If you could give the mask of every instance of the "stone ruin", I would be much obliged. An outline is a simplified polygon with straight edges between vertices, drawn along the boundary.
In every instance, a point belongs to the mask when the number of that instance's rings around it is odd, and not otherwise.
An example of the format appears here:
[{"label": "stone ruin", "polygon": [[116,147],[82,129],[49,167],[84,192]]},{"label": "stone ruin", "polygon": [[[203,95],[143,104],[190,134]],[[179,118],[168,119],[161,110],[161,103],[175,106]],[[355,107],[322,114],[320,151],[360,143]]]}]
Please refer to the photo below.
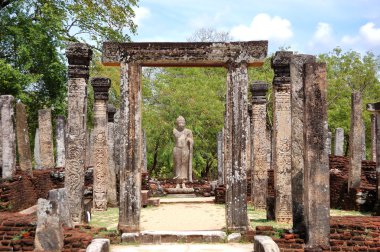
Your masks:
[{"label": "stone ruin", "polygon": [[[57,196],[47,201],[39,200],[39,211],[50,215],[39,215],[36,239],[37,249],[43,250],[44,245],[38,240],[45,235],[53,235],[61,247],[62,225],[69,226],[82,223],[86,220],[85,191],[85,170],[90,163],[93,167],[93,210],[105,211],[108,205],[119,206],[119,231],[127,233],[140,231],[140,212],[142,204],[142,174],[146,172],[145,135],[141,127],[141,68],[145,66],[169,67],[174,66],[223,67],[227,68],[226,110],[223,130],[218,136],[218,185],[225,188],[226,216],[227,230],[249,233],[249,223],[247,215],[247,185],[250,190],[250,200],[255,208],[266,210],[278,222],[293,223],[293,231],[304,236],[307,250],[329,246],[330,222],[329,154],[331,154],[331,134],[327,129],[326,84],[326,67],[324,63],[318,63],[312,55],[300,55],[285,51],[277,52],[272,59],[272,67],[274,71],[273,88],[273,129],[268,129],[266,124],[268,84],[257,80],[248,85],[248,67],[258,67],[262,65],[267,53],[267,41],[252,41],[248,42],[212,43],[104,43],[102,60],[104,65],[121,67],[121,106],[119,111],[107,105],[110,79],[98,77],[91,79],[95,97],[94,128],[90,137],[86,127],[87,83],[89,79],[89,66],[92,55],[91,49],[85,44],[75,43],[69,46],[66,52],[69,64],[68,97],[68,118],[58,117],[56,132],[56,161],[54,160],[51,109],[39,110],[39,124],[34,153],[35,169],[46,169],[64,166],[64,196]],[[16,173],[16,132],[20,169],[32,175],[32,162],[24,104],[16,103],[16,121],[13,110],[15,103],[13,96],[1,95],[0,100],[0,140],[2,179],[11,179]],[[356,98],[357,94],[353,94],[353,110],[351,132],[353,141],[350,148],[348,188],[358,188],[360,184],[363,147],[355,142],[362,143],[363,125],[357,113],[361,111]],[[378,103],[368,105],[367,109],[372,113],[373,143],[372,156],[375,161],[379,159],[378,115],[380,108]],[[338,128],[335,135],[334,152],[335,156],[343,156],[343,129]],[[270,179],[269,170],[273,175],[274,196],[270,196],[268,185]],[[56,227],[46,225],[53,220],[60,220],[53,233],[48,229]],[[62,199],[68,207],[68,212],[62,211]],[[252,93],[252,100],[248,102],[248,90]],[[379,216],[378,197],[376,208]],[[246,179],[251,176],[251,185]]]}]

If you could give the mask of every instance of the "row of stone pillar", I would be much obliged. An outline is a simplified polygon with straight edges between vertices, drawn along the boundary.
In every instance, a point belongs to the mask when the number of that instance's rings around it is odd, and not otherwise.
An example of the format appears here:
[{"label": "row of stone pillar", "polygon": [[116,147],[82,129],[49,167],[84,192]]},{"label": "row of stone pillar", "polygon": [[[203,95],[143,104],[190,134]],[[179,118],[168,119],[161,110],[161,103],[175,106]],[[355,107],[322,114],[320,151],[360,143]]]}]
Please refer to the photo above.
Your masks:
[{"label": "row of stone pillar", "polygon": [[[16,145],[18,154],[20,169],[25,172],[32,173],[32,159],[30,146],[29,133],[27,118],[26,106],[20,102],[15,103],[14,97],[10,95],[2,95],[0,98],[0,109],[1,113],[0,120],[0,165],[2,168],[2,178],[11,178],[16,173]],[[56,137],[57,163],[54,162],[53,135],[52,130],[51,109],[38,110],[38,126],[35,137],[34,148],[34,155],[35,169],[43,169],[57,167],[64,167],[65,163],[65,142],[64,138],[65,120],[64,116],[58,116],[56,120]]]}]

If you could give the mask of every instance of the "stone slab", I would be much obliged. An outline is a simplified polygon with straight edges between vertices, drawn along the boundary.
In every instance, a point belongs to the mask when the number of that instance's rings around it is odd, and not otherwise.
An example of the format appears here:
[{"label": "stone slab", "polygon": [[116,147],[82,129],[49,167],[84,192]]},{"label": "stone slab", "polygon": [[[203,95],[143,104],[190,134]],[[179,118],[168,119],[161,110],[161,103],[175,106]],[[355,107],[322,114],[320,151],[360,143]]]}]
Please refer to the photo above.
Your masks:
[{"label": "stone slab", "polygon": [[111,252],[148,252],[152,251],[159,252],[217,252],[215,251],[222,252],[252,252],[252,244],[233,243],[235,244],[172,244],[150,245],[130,245],[126,246],[118,245],[111,246]]},{"label": "stone slab", "polygon": [[259,235],[254,237],[254,251],[257,252],[280,252],[280,250],[276,243],[273,241],[271,237],[267,236],[259,236]]},{"label": "stone slab", "polygon": [[162,243],[183,242],[225,242],[227,236],[225,232],[221,231],[141,231],[140,234],[140,243]]},{"label": "stone slab", "polygon": [[108,239],[101,239],[100,238],[92,240],[91,244],[87,247],[86,252],[109,252],[110,250],[110,240]]},{"label": "stone slab", "polygon": [[167,204],[186,203],[214,203],[215,197],[197,197],[193,198],[160,198],[160,203],[163,204]]}]

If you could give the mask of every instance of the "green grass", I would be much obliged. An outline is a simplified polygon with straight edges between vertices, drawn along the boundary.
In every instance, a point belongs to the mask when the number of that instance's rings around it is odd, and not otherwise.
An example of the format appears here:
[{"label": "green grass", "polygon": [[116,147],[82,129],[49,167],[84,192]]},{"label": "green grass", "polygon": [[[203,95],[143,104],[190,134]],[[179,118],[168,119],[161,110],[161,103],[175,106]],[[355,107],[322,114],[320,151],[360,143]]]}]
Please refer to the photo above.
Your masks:
[{"label": "green grass", "polygon": [[108,231],[109,230],[117,230],[119,209],[117,208],[108,208],[107,211],[93,211],[91,220],[89,224],[92,226],[97,227],[106,227]]},{"label": "green grass", "polygon": [[336,209],[331,209],[330,212],[330,216],[371,216],[371,213],[367,212],[351,211],[342,210]]}]

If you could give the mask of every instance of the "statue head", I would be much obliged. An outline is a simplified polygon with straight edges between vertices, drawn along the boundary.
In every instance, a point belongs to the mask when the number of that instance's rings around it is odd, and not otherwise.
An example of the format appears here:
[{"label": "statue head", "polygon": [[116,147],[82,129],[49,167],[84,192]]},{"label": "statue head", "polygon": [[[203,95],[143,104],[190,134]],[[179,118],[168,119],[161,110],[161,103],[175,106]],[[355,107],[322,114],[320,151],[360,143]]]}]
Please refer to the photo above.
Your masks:
[{"label": "statue head", "polygon": [[182,131],[184,128],[185,130],[185,121],[184,117],[180,116],[176,119],[177,130]]}]

